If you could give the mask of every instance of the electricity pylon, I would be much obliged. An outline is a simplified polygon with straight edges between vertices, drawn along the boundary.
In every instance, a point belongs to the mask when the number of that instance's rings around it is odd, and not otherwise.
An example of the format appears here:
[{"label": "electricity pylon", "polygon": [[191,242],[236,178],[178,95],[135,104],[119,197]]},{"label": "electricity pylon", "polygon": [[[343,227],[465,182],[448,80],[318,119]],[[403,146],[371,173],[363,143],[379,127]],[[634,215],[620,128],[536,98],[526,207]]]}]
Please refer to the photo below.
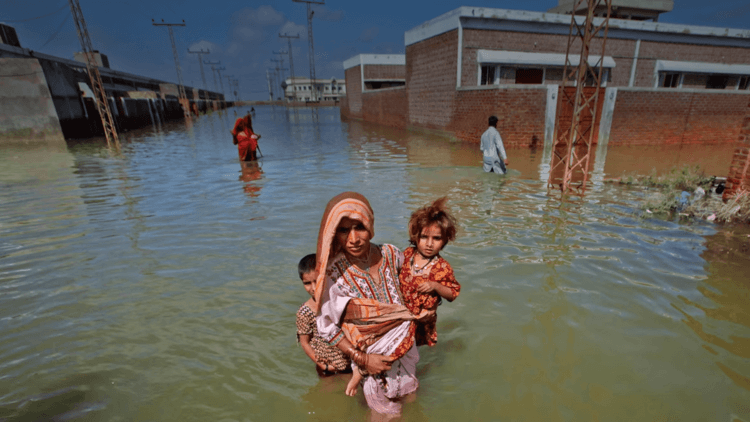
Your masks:
[{"label": "electricity pylon", "polygon": [[102,123],[107,143],[110,148],[113,142],[115,146],[119,151],[120,146],[118,137],[109,104],[94,55],[94,51],[84,18],[80,8],[78,0],[69,0],[70,5],[79,38],[83,52],[86,58],[86,65],[87,71],[94,95],[94,101],[100,116]]},{"label": "electricity pylon", "polygon": [[[573,7],[564,70],[564,76],[559,95],[556,124],[560,124],[553,150],[548,187],[559,186],[562,192],[567,192],[571,186],[571,182],[575,175],[578,190],[582,193],[585,189],[588,176],[590,158],[592,151],[591,145],[596,141],[598,124],[600,117],[598,102],[603,79],[603,63],[610,16],[612,8],[612,0],[577,0]],[[601,42],[599,61],[593,65],[589,63],[589,52],[595,39]],[[598,6],[606,7],[607,12],[598,25],[594,27],[594,13]],[[574,45],[580,43],[579,61],[575,66],[571,60],[571,51]],[[582,4],[587,4],[587,13],[584,20],[579,23],[575,14]],[[565,89],[572,83],[576,91],[571,95],[572,90]],[[563,116],[566,110],[572,111],[571,117]],[[562,178],[559,177],[562,169]]]},{"label": "electricity pylon", "polygon": [[180,64],[173,32],[172,27],[175,26],[186,26],[184,22],[180,23],[164,23],[163,18],[161,23],[156,23],[152,18],[152,24],[155,26],[167,26],[168,28],[170,38],[175,62],[177,71],[179,100],[182,106],[185,118],[189,120],[191,117],[189,108],[189,104],[183,83]]},{"label": "electricity pylon", "polygon": [[316,78],[315,69],[314,44],[313,39],[313,32],[312,21],[314,12],[311,8],[311,4],[324,4],[324,1],[304,0],[291,0],[294,2],[307,3],[307,9],[308,30],[309,50],[310,75],[311,85],[311,100],[316,101],[317,99],[317,91],[315,83]]}]

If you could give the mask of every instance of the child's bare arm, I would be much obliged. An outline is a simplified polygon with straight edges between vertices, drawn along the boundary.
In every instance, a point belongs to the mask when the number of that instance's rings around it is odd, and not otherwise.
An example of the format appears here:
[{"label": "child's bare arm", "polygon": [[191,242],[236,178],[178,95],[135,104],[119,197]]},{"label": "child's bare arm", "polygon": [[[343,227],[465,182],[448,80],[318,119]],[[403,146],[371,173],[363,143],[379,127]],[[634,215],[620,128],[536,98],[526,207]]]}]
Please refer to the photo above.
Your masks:
[{"label": "child's bare arm", "polygon": [[300,344],[308,357],[321,369],[325,370],[325,364],[322,364],[316,360],[315,354],[310,344],[311,335],[307,334],[299,334],[299,340]]},{"label": "child's bare arm", "polygon": [[435,293],[447,300],[451,303],[456,297],[453,291],[448,287],[436,282],[432,281],[428,281],[417,286],[417,291],[421,293]]}]

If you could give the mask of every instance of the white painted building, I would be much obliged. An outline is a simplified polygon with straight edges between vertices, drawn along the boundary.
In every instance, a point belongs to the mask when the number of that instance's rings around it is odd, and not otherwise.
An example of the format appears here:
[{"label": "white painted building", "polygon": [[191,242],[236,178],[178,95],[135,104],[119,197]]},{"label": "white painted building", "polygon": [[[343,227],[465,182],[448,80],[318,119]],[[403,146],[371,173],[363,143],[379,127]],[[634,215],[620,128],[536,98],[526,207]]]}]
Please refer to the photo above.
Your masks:
[{"label": "white painted building", "polygon": [[285,83],[285,101],[289,102],[294,101],[310,102],[313,101],[337,101],[346,95],[346,89],[345,80],[338,80],[334,78],[326,79],[316,79],[313,87],[310,78],[295,77],[294,79],[290,78],[286,78]]}]

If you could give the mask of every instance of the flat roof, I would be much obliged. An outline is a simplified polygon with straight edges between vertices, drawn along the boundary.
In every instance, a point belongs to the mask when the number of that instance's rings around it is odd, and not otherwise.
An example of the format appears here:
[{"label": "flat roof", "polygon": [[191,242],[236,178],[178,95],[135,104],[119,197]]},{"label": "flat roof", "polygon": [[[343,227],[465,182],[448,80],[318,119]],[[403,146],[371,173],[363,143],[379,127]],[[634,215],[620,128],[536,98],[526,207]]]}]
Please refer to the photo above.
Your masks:
[{"label": "flat roof", "polygon": [[343,64],[345,70],[359,65],[406,65],[405,54],[359,54],[344,61]]},{"label": "flat roof", "polygon": [[[509,31],[561,34],[568,35],[572,15],[518,10],[462,6],[437,17],[405,32],[404,39],[406,46],[411,45],[458,28],[483,29]],[[640,39],[667,42],[681,42],[699,44],[750,47],[750,30],[711,27],[618,19],[610,19],[609,24],[608,38]],[[581,25],[585,20],[585,16],[574,16]],[[599,25],[604,18],[594,18],[594,24]]]}]

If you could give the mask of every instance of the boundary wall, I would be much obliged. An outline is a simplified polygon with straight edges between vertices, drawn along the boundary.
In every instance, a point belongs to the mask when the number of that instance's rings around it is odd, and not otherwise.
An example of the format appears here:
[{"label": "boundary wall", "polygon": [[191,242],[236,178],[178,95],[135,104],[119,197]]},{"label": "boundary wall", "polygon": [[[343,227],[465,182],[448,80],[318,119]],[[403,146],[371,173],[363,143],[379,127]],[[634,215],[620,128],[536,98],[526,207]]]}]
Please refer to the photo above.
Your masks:
[{"label": "boundary wall", "polygon": [[[0,60],[32,60],[41,72],[41,79],[44,83],[45,87],[36,91],[38,101],[52,101],[58,128],[64,138],[86,138],[105,134],[95,105],[85,63],[56,57],[5,44],[0,44]],[[183,118],[184,114],[177,98],[177,85],[153,79],[117,71],[104,67],[99,67],[105,90],[110,100],[110,105],[117,131],[121,132],[154,124],[160,124],[167,120]],[[223,100],[223,95],[207,91],[185,87],[189,102],[200,111],[216,110],[227,105]],[[35,120],[17,119],[14,123],[14,132],[24,128],[29,136],[40,131],[39,118]],[[14,115],[14,110],[3,111],[2,116]],[[0,93],[0,98],[8,95],[4,86]],[[0,65],[3,73],[10,70],[8,66]],[[12,135],[0,133],[0,138],[7,138]],[[38,117],[39,112],[26,111]],[[27,99],[25,103],[30,104],[31,99]]]},{"label": "boundary wall", "polygon": [[64,145],[64,137],[42,67],[37,59],[23,58],[0,58],[0,145],[20,143],[27,144],[40,144],[59,143]]}]

